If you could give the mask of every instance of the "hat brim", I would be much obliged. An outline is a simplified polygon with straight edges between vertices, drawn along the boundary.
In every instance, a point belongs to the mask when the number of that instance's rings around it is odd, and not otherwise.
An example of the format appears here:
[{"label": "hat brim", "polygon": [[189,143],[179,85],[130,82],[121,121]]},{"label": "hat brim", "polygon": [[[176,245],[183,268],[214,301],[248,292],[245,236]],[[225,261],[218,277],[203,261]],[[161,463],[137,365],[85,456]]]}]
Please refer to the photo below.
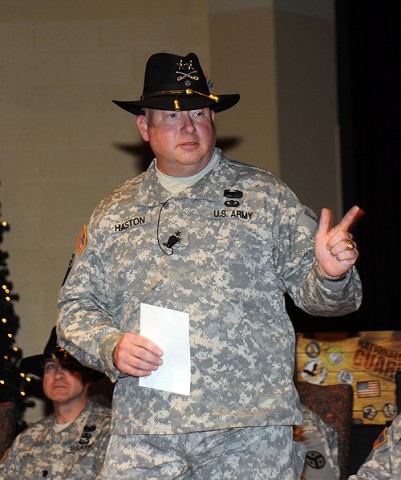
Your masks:
[{"label": "hat brim", "polygon": [[28,357],[22,358],[20,365],[20,369],[24,372],[33,374],[39,377],[43,377],[44,354],[38,354],[40,355],[35,355]]},{"label": "hat brim", "polygon": [[121,108],[135,115],[142,115],[144,108],[156,109],[161,110],[175,111],[174,100],[178,100],[180,105],[180,110],[183,111],[193,110],[205,108],[211,108],[216,112],[220,112],[228,109],[235,105],[240,99],[240,94],[218,95],[219,100],[215,101],[205,96],[191,95],[165,95],[138,101],[127,101],[113,100],[114,103]]},{"label": "hat brim", "polygon": [[[43,378],[43,371],[45,360],[49,358],[43,354],[29,356],[22,359],[20,365],[20,370],[27,373],[33,374],[38,377]],[[76,362],[80,367],[78,371],[86,374],[88,379],[92,382],[96,381],[104,377],[104,373],[84,366],[77,361]]]}]

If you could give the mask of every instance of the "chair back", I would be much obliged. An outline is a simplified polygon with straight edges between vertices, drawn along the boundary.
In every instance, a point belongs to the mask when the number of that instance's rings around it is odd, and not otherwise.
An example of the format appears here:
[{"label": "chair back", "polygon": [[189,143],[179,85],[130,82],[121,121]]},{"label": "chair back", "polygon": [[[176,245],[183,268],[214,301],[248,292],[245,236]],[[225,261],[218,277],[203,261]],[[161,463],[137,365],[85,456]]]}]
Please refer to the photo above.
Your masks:
[{"label": "chair back", "polygon": [[399,415],[401,412],[401,371],[397,371],[396,376],[396,401],[398,413]]},{"label": "chair back", "polygon": [[9,401],[4,402],[0,402],[0,461],[6,451],[12,444],[16,435],[16,429],[18,417],[18,408],[16,403]]}]

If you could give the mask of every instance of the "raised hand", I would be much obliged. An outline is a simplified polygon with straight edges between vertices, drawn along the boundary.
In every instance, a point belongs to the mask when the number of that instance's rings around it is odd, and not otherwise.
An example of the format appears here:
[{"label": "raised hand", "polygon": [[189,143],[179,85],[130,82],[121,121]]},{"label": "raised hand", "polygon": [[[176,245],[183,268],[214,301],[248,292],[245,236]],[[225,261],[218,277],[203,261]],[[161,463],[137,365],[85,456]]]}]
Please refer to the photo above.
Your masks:
[{"label": "raised hand", "polygon": [[333,218],[333,214],[331,210],[326,208],[322,209],[318,230],[315,237],[315,256],[320,273],[325,277],[334,279],[342,277],[357,261],[359,254],[356,243],[352,235],[349,230],[355,220],[364,213],[357,205],[350,209],[336,226],[332,227]]}]

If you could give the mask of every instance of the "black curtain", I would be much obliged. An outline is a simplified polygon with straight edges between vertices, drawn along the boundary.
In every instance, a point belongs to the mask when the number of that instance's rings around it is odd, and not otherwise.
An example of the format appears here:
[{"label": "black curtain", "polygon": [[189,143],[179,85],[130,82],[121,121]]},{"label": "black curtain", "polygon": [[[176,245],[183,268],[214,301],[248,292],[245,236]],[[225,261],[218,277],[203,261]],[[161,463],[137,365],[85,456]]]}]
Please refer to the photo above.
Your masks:
[{"label": "black curtain", "polygon": [[366,213],[356,225],[354,233],[361,253],[358,269],[362,278],[364,289],[364,299],[360,311],[353,315],[350,324],[351,328],[358,330],[374,330],[401,329],[401,228],[398,214],[401,189],[401,21],[399,1],[345,0],[336,0],[338,89],[344,204],[345,211],[354,204],[359,204]]},{"label": "black curtain", "polygon": [[335,0],[337,50],[338,114],[340,126],[344,212],[356,203],[366,212],[353,229],[361,255],[357,266],[363,282],[364,297],[362,306],[358,312],[344,317],[329,319],[312,318],[305,315],[288,302],[288,308],[296,330],[308,332],[318,331],[401,330],[401,229],[399,215],[399,200],[401,193],[401,18],[398,0]]}]

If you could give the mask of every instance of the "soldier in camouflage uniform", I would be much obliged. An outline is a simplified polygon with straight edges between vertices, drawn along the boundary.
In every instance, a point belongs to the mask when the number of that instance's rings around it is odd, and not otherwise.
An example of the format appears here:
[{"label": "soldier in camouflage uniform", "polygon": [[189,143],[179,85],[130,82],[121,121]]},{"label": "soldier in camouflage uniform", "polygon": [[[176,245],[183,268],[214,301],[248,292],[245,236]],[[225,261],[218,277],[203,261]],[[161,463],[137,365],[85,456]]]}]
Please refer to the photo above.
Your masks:
[{"label": "soldier in camouflage uniform", "polygon": [[334,428],[333,428],[325,422],[317,415],[304,405],[301,405],[302,412],[304,417],[303,424],[294,428],[294,440],[304,445],[307,449],[305,457],[305,462],[301,477],[301,480],[339,480],[340,476],[340,470],[338,460],[338,453],[337,434]]},{"label": "soldier in camouflage uniform", "polygon": [[[304,450],[293,443],[292,426],[300,423],[302,416],[293,379],[295,335],[284,304],[286,291],[298,306],[313,315],[344,315],[357,309],[361,301],[361,284],[354,266],[359,253],[348,230],[360,208],[354,206],[335,228],[331,228],[331,211],[323,209],[320,224],[310,210],[302,206],[293,192],[274,175],[261,169],[230,160],[215,145],[214,114],[232,107],[239,99],[239,95],[212,95],[196,55],[179,56],[161,53],[150,57],[146,69],[143,95],[140,101],[114,101],[122,108],[136,115],[139,132],[150,145],[156,157],[146,172],[126,182],[100,203],[78,238],[76,250],[59,297],[58,330],[61,344],[83,363],[106,373],[115,384],[110,444],[106,456],[104,478],[133,479],[194,478],[212,480],[249,478],[291,480],[299,478],[302,467]],[[190,322],[191,389],[190,396],[139,386],[139,379],[150,375],[161,366],[163,353],[160,347],[140,334],[140,303],[189,313]]]},{"label": "soldier in camouflage uniform", "polygon": [[43,378],[43,389],[46,396],[53,402],[54,413],[29,427],[21,433],[17,437],[0,464],[0,479],[5,480],[31,480],[45,477],[52,480],[95,480],[98,476],[104,460],[109,434],[111,412],[109,408],[88,399],[88,388],[91,382],[101,377],[100,373],[82,366],[64,350],[56,346],[56,334],[55,327],[43,354],[25,358],[20,368]]},{"label": "soldier in camouflage uniform", "polygon": [[373,448],[368,457],[359,469],[356,475],[349,476],[349,480],[394,480],[401,479],[401,415],[397,415],[390,426],[385,428],[374,443]]}]

